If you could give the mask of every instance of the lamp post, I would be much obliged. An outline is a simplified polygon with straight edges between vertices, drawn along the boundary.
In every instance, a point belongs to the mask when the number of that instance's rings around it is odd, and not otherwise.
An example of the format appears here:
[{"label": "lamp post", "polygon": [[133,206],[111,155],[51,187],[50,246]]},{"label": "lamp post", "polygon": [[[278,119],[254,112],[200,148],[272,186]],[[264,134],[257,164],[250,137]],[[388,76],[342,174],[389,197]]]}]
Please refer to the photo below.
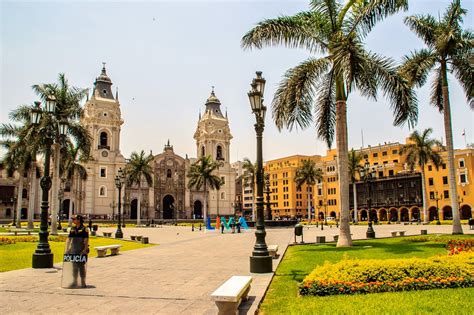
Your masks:
[{"label": "lamp post", "polygon": [[[417,195],[416,194],[415,201],[415,202],[417,206],[420,205],[421,201],[421,198]],[[417,224],[420,224],[421,222],[421,211],[418,212]]]},{"label": "lamp post", "polygon": [[435,191],[434,194],[433,198],[430,198],[435,201],[436,201],[437,218],[437,225],[441,225],[439,217],[439,208],[438,201],[443,199],[441,194],[438,194],[438,191]]},{"label": "lamp post", "polygon": [[324,213],[324,225],[328,226],[326,225],[328,225],[327,222],[327,200],[325,199],[323,199]]},{"label": "lamp post", "polygon": [[366,237],[369,238],[375,238],[375,232],[372,225],[371,204],[372,200],[371,199],[371,184],[372,182],[375,178],[375,170],[371,170],[369,161],[366,158],[364,166],[360,171],[361,176],[366,184],[368,189],[368,196],[367,200],[368,210],[368,228],[366,233]]},{"label": "lamp post", "polygon": [[[43,139],[43,143],[45,147],[44,154],[44,175],[40,183],[42,190],[41,217],[39,236],[39,241],[32,258],[32,268],[53,268],[53,254],[51,251],[48,241],[48,220],[49,198],[49,191],[51,187],[50,167],[51,147],[53,143],[55,129],[54,121],[51,115],[55,112],[56,100],[54,96],[48,96],[43,111],[40,107],[41,102],[35,102],[35,107],[31,112],[31,123],[39,126],[41,119],[43,122],[40,127],[39,132]],[[66,130],[68,126],[62,119],[59,123],[59,131],[62,135]]]},{"label": "lamp post", "polygon": [[[62,219],[63,211],[63,206],[62,204],[64,196],[64,189],[65,188],[61,187],[58,193],[59,207],[58,214],[59,218],[58,223],[58,229],[61,230],[62,230],[61,219]],[[62,179],[61,181],[63,181]]]},{"label": "lamp post", "polygon": [[262,76],[262,72],[258,71],[257,70],[256,75],[251,84],[252,89],[248,93],[249,98],[252,111],[255,115],[256,119],[255,129],[256,133],[257,151],[257,161],[256,184],[257,188],[256,205],[257,214],[256,227],[256,242],[250,258],[250,272],[257,273],[267,273],[272,272],[272,258],[269,254],[265,239],[266,234],[265,229],[263,211],[264,213],[263,198],[263,167],[262,144],[262,136],[264,129],[264,125],[266,108],[263,104],[263,100],[265,84],[265,80]]},{"label": "lamp post", "polygon": [[[17,213],[15,204],[16,200],[16,197],[12,197],[11,196],[10,201],[12,204],[13,211],[13,215],[12,224],[10,225],[17,227],[16,222],[17,222],[16,217],[17,217]],[[22,226],[17,226],[20,227]]]},{"label": "lamp post", "polygon": [[118,220],[117,229],[115,233],[115,238],[123,238],[123,233],[121,227],[121,190],[124,184],[125,180],[125,176],[122,169],[120,168],[119,167],[118,174],[115,178],[115,184],[118,190]]},{"label": "lamp post", "polygon": [[[318,213],[318,218],[317,222],[318,222],[320,218],[319,215],[322,205],[322,201],[319,201],[317,205]],[[324,225],[321,221],[321,230],[324,230]]]},{"label": "lamp post", "polygon": [[265,174],[265,190],[267,202],[266,205],[266,220],[272,220],[272,216],[270,198],[270,174]]}]

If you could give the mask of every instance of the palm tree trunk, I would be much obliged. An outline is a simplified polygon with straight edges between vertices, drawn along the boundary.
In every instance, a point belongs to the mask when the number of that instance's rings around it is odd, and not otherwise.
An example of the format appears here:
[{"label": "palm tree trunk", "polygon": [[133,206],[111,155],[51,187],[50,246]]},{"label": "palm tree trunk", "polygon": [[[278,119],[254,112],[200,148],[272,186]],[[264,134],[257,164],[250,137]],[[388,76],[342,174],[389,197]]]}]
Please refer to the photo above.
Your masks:
[{"label": "palm tree trunk", "polygon": [[19,180],[17,196],[16,213],[16,220],[15,225],[17,228],[21,228],[21,213],[23,194],[23,179],[24,169],[20,167],[19,172]]},{"label": "palm tree trunk", "polygon": [[[252,221],[256,222],[256,217],[255,212],[256,214],[255,203],[255,183],[254,179],[252,179],[251,183],[252,185]],[[253,178],[255,178],[255,176],[253,175],[254,176]]]},{"label": "palm tree trunk", "polygon": [[141,175],[139,179],[138,190],[138,195],[137,212],[137,225],[140,225],[141,223],[141,199],[142,195],[141,188]]},{"label": "palm tree trunk", "polygon": [[51,235],[58,235],[57,226],[57,218],[58,198],[59,186],[60,178],[59,180],[60,162],[59,160],[60,156],[60,148],[58,143],[54,143],[54,170],[52,183],[51,198],[50,206],[51,220]]},{"label": "palm tree trunk", "polygon": [[358,218],[357,201],[357,196],[356,185],[355,180],[352,185],[353,185],[353,190],[354,208],[354,217],[353,219],[355,224],[359,223],[358,222]]},{"label": "palm tree trunk", "polygon": [[310,201],[309,186],[308,184],[307,189],[307,202],[308,220],[311,221],[311,216]]},{"label": "palm tree trunk", "polygon": [[71,227],[72,225],[73,206],[73,200],[75,196],[76,186],[75,182],[77,182],[77,179],[74,178],[74,175],[71,179],[70,196],[69,202],[68,217],[68,227]]},{"label": "palm tree trunk", "polygon": [[28,213],[28,229],[33,229],[34,227],[33,221],[34,219],[34,214],[36,195],[36,186],[37,182],[36,175],[36,161],[32,161],[31,163],[30,170],[30,187],[29,192]]},{"label": "palm tree trunk", "polygon": [[204,226],[206,229],[207,225],[207,199],[208,195],[207,188],[207,183],[205,183],[204,186],[204,217]]},{"label": "palm tree trunk", "polygon": [[[336,133],[337,151],[340,197],[340,232],[337,244],[337,247],[348,247],[352,246],[352,242],[349,221],[349,191],[348,156],[347,127],[347,111],[345,98],[337,97],[336,106]],[[343,94],[343,87],[342,83],[336,84],[339,96]]]},{"label": "palm tree trunk", "polygon": [[427,214],[427,196],[426,187],[424,165],[420,167],[421,169],[421,175],[422,193],[422,197],[423,217],[423,221],[424,223],[428,223],[429,221],[429,217]]},{"label": "palm tree trunk", "polygon": [[449,191],[450,191],[451,204],[453,219],[453,227],[452,234],[463,234],[462,225],[461,227],[458,205],[458,199],[456,183],[455,178],[454,155],[452,132],[451,116],[449,98],[446,63],[441,63],[442,79],[443,108],[444,122],[448,160]]}]

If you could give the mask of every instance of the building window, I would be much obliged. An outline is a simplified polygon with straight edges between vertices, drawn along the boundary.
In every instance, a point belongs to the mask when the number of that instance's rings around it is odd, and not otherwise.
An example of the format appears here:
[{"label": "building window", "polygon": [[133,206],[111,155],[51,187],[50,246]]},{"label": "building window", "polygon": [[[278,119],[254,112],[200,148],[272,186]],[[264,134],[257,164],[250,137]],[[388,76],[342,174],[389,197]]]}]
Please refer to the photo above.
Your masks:
[{"label": "building window", "polygon": [[28,197],[28,193],[27,189],[23,189],[22,192],[22,197],[23,199],[27,199]]},{"label": "building window", "polygon": [[220,197],[221,200],[225,200],[225,192],[221,192]]},{"label": "building window", "polygon": [[387,151],[383,151],[382,154],[382,156],[387,156]]},{"label": "building window", "polygon": [[434,193],[432,190],[430,193],[430,199],[433,200],[434,198]]},{"label": "building window", "polygon": [[99,189],[99,196],[104,197],[106,196],[106,188],[105,186],[101,186]]},{"label": "building window", "polygon": [[398,163],[398,159],[394,159],[396,160],[393,160],[393,163]]},{"label": "building window", "polygon": [[449,199],[449,192],[450,191],[446,190],[444,192],[444,199]]},{"label": "building window", "polygon": [[100,135],[100,140],[99,138],[100,144],[100,146],[107,146],[108,144],[108,136],[106,132],[101,132]]},{"label": "building window", "polygon": [[378,174],[379,179],[380,178],[383,177],[383,171],[379,171]]},{"label": "building window", "polygon": [[392,150],[392,154],[397,154],[399,152],[396,150]]},{"label": "building window", "polygon": [[167,178],[171,178],[172,177],[172,173],[171,169],[168,169],[167,172]]},{"label": "building window", "polygon": [[464,168],[465,166],[465,164],[464,159],[460,159],[459,162],[459,166],[460,168]]},{"label": "building window", "polygon": [[394,171],[393,170],[389,170],[389,176],[393,176],[394,175]]},{"label": "building window", "polygon": [[460,174],[460,183],[463,184],[467,183],[467,181],[466,174],[464,173],[462,174]]},{"label": "building window", "polygon": [[428,171],[432,171],[432,165],[428,165]]},{"label": "building window", "polygon": [[378,157],[378,153],[373,153],[373,157],[376,158],[374,157]]},{"label": "building window", "polygon": [[205,156],[205,148],[203,145],[201,148],[201,156]]},{"label": "building window", "polygon": [[11,209],[9,208],[7,208],[5,214],[6,217],[10,217],[11,215]]},{"label": "building window", "polygon": [[448,180],[447,176],[443,176],[442,181],[443,179],[443,185],[447,185],[448,184]]},{"label": "building window", "polygon": [[366,159],[368,158],[368,155],[366,154],[364,154],[363,158]]},{"label": "building window", "polygon": [[226,180],[225,182],[225,176],[221,176],[220,180],[221,178],[221,185],[225,185]]},{"label": "building window", "polygon": [[433,186],[434,185],[434,181],[433,178],[428,178],[429,186]]},{"label": "building window", "polygon": [[442,165],[442,169],[446,169],[446,164],[444,162]]},{"label": "building window", "polygon": [[216,160],[223,160],[222,152],[222,148],[219,144],[217,147],[216,154]]},{"label": "building window", "polygon": [[101,178],[105,178],[107,177],[106,174],[106,167],[100,167],[100,176]]}]

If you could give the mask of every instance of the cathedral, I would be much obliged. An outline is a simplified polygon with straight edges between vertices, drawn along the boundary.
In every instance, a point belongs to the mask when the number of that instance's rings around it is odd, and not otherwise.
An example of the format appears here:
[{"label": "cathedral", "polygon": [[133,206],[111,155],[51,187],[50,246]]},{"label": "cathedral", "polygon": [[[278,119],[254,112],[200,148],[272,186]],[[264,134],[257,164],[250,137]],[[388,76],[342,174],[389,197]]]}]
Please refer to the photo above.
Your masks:
[{"label": "cathedral", "polygon": [[[112,92],[112,81],[108,76],[104,65],[94,84],[92,96],[84,105],[84,116],[81,122],[88,129],[93,140],[92,159],[84,165],[87,171],[87,178],[76,202],[78,213],[89,214],[94,217],[116,217],[118,194],[114,181],[119,169],[125,167],[126,161],[120,150],[121,125],[125,123],[121,116],[118,92],[114,96]],[[188,189],[187,171],[196,158],[182,157],[174,153],[173,147],[168,140],[162,152],[154,156],[151,167],[153,171],[153,184],[149,187],[144,179],[139,192],[138,186],[126,187],[123,196],[123,215],[125,219],[135,219],[139,217],[144,220],[159,219],[190,219],[203,217],[204,190]],[[208,215],[234,215],[235,184],[236,174],[230,163],[230,141],[232,137],[227,116],[222,114],[220,101],[213,90],[205,103],[205,111],[199,118],[194,136],[196,143],[196,157],[209,155],[215,160],[221,162],[221,166],[216,170],[216,175],[220,177],[223,183],[220,189],[216,191],[210,190],[208,194]],[[141,206],[137,204],[141,199]]]}]

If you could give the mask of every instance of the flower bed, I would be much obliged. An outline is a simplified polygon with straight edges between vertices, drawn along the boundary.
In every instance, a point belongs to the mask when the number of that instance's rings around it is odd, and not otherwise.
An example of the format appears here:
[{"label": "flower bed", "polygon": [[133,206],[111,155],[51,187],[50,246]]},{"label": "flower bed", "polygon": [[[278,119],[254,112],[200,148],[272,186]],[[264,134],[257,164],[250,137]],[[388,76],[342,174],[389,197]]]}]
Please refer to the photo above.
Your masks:
[{"label": "flower bed", "polygon": [[415,290],[422,290],[440,288],[474,287],[474,252],[451,256],[437,256],[425,259],[418,258],[378,260],[343,260],[335,264],[326,263],[322,266],[317,267],[311,274],[307,276],[299,287],[299,295],[316,295],[320,296],[342,294],[358,294]]},{"label": "flower bed", "polygon": [[446,243],[446,247],[448,251],[448,255],[453,255],[458,254],[464,252],[472,252],[474,249],[474,240],[472,239],[466,239],[462,240],[449,240],[447,244]]},{"label": "flower bed", "polygon": [[[14,244],[18,242],[38,242],[40,237],[36,236],[3,236],[5,237],[0,237],[0,245],[3,245]],[[68,238],[65,236],[49,236],[49,241],[54,242],[64,242]]]}]

